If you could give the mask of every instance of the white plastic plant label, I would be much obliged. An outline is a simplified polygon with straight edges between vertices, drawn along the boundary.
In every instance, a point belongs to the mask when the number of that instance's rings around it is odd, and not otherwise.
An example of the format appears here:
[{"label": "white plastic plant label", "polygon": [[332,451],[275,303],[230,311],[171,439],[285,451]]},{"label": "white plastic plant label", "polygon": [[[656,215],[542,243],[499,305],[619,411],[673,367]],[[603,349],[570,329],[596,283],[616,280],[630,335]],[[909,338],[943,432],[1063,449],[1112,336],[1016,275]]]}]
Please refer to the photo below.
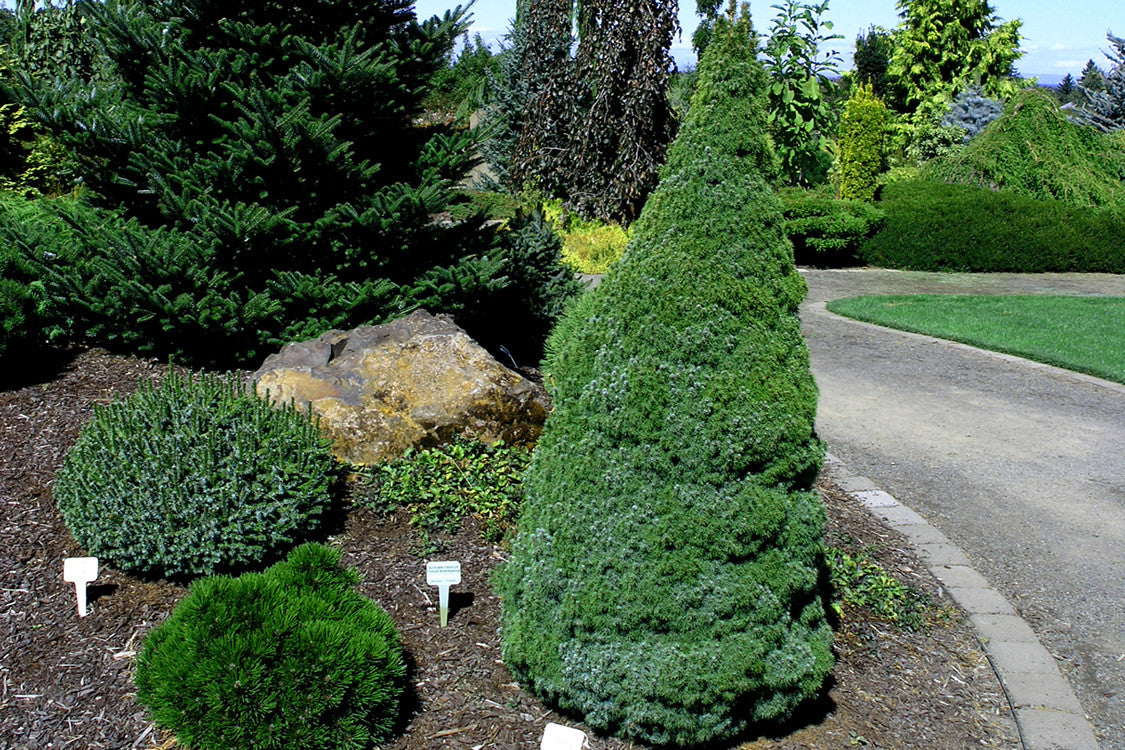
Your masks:
[{"label": "white plastic plant label", "polygon": [[87,616],[87,584],[97,579],[98,575],[98,557],[83,557],[81,558],[66,558],[64,562],[63,581],[75,584],[77,603],[77,608],[79,617]]},{"label": "white plastic plant label", "polygon": [[580,730],[553,723],[547,723],[539,750],[582,750],[586,745],[586,735]]},{"label": "white plastic plant label", "polygon": [[426,574],[427,584],[437,586],[439,590],[440,626],[446,627],[448,620],[449,598],[449,590],[451,585],[457,585],[461,583],[461,564],[456,561],[435,561],[427,563]]}]

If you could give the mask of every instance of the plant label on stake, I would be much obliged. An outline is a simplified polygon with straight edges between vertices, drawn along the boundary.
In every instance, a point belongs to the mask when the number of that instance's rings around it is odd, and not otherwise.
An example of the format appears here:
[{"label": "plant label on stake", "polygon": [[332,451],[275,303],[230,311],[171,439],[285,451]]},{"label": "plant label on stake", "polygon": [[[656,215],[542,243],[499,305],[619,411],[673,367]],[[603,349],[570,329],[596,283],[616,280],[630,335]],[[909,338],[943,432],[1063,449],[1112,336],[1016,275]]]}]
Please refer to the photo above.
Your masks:
[{"label": "plant label on stake", "polygon": [[64,562],[63,579],[67,582],[74,583],[76,588],[77,606],[79,618],[87,615],[86,606],[87,584],[95,580],[98,576],[98,557],[83,557],[81,558],[66,558]]},{"label": "plant label on stake", "polygon": [[582,750],[586,745],[586,735],[580,730],[553,723],[547,723],[539,750]]},{"label": "plant label on stake", "polygon": [[433,585],[439,587],[440,623],[441,627],[446,627],[448,618],[449,590],[451,585],[461,584],[461,564],[456,561],[436,561],[427,563],[426,577],[428,585]]}]

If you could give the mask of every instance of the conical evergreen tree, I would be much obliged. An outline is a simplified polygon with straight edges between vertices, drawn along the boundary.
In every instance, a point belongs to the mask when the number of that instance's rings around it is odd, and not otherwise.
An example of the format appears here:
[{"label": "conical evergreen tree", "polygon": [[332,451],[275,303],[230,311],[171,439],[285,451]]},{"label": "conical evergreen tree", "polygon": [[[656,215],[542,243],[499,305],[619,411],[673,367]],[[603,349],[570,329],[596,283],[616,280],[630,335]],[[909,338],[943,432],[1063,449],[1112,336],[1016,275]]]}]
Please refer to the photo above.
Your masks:
[{"label": "conical evergreen tree", "polygon": [[[60,79],[44,84],[31,81],[20,91],[45,125],[82,160],[89,202],[97,210],[69,217],[81,229],[80,254],[66,281],[55,284],[56,298],[67,297],[84,332],[134,347],[170,348],[193,360],[256,358],[267,347],[332,328],[386,319],[420,305],[481,320],[488,302],[509,283],[509,266],[479,217],[462,222],[434,220],[452,201],[454,183],[468,171],[478,144],[474,133],[417,124],[426,87],[467,25],[462,14],[416,22],[410,0],[294,0],[282,3],[233,0],[111,0],[82,4],[90,29],[113,65],[109,83],[96,86]],[[523,311],[505,310],[508,320],[519,320]]]},{"label": "conical evergreen tree", "polygon": [[564,317],[550,338],[551,353],[544,365],[555,381],[555,406],[525,480],[526,498],[510,560],[495,580],[503,605],[503,655],[518,680],[564,710],[579,713],[592,728],[660,745],[692,746],[732,737],[756,722],[779,720],[819,690],[832,665],[831,634],[822,597],[824,507],[811,489],[824,453],[813,429],[817,395],[796,310],[806,290],[781,227],[781,208],[762,174],[776,165],[765,129],[765,77],[748,17],[736,24],[720,19],[700,64],[698,89],[659,183],[634,227],[634,239],[621,262]]}]

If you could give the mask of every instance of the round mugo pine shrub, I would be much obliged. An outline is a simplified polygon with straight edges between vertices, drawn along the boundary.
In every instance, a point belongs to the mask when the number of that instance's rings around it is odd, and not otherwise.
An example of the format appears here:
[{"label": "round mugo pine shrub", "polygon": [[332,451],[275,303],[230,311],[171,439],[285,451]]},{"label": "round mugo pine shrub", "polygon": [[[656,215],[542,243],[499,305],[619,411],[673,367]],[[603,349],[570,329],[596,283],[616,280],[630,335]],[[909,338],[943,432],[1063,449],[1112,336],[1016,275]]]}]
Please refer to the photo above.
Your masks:
[{"label": "round mugo pine shrub", "polygon": [[367,750],[391,736],[397,723],[405,671],[402,650],[395,628],[386,612],[354,590],[359,578],[355,571],[340,567],[340,551],[310,542],[294,549],[286,559],[260,573],[199,578],[169,618],[146,637],[136,661],[137,701],[148,708],[156,725],[174,733],[179,744],[193,750],[223,750],[257,748],[288,748],[304,750]]}]

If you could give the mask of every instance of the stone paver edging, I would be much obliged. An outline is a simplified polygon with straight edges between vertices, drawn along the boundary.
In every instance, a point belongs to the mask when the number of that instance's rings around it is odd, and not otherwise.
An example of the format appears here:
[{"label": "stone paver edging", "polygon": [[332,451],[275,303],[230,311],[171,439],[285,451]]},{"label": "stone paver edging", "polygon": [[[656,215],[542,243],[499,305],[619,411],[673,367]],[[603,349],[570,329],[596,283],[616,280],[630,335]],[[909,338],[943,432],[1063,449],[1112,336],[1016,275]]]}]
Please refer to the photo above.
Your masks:
[{"label": "stone paver edging", "polygon": [[1059,671],[1054,659],[1008,600],[989,585],[988,581],[974,569],[966,555],[942,533],[914,511],[880,489],[869,478],[852,474],[841,460],[830,454],[825,461],[825,471],[839,487],[861,501],[871,513],[905,536],[954,602],[966,613],[974,628],[1013,710],[1024,750],[1099,750],[1099,745],[1072,689]]}]

